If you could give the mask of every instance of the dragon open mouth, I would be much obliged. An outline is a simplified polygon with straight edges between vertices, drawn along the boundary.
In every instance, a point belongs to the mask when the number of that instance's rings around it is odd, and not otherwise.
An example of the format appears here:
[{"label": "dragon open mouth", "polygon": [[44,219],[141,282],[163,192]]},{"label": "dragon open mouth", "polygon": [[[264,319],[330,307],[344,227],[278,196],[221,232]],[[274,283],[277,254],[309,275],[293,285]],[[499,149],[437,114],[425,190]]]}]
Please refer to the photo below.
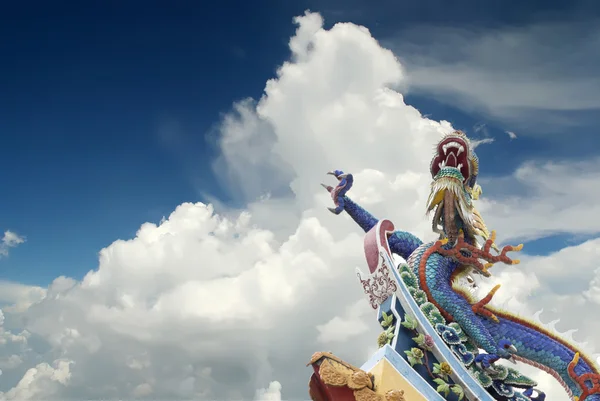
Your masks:
[{"label": "dragon open mouth", "polygon": [[431,162],[430,170],[433,178],[430,195],[428,200],[427,211],[429,212],[435,209],[435,213],[432,223],[432,227],[435,232],[442,234],[447,238],[453,241],[457,239],[460,230],[464,230],[467,236],[472,237],[475,233],[475,217],[472,211],[471,196],[466,189],[473,173],[474,178],[478,172],[471,166],[472,151],[469,146],[469,141],[460,130],[447,135],[438,143],[434,157]]},{"label": "dragon open mouth", "polygon": [[465,182],[469,179],[470,175],[469,154],[469,146],[466,140],[456,135],[449,135],[439,143],[437,147],[437,154],[433,159],[430,168],[432,176],[434,179],[441,169],[445,167],[452,167],[459,170]]}]

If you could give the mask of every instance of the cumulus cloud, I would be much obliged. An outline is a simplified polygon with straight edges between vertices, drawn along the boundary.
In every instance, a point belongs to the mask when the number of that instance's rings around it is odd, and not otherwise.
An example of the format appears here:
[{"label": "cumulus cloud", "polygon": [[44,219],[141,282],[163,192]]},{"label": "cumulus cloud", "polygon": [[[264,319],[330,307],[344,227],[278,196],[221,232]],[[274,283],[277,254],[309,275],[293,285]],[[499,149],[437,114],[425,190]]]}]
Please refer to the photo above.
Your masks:
[{"label": "cumulus cloud", "polygon": [[3,398],[7,400],[35,400],[44,399],[50,394],[55,394],[68,383],[70,376],[70,362],[66,361],[56,360],[51,367],[48,363],[42,363],[28,370],[16,386],[3,395]]},{"label": "cumulus cloud", "polygon": [[334,317],[325,324],[316,326],[319,332],[318,341],[325,344],[333,342],[344,342],[362,333],[369,331],[368,319],[372,317],[372,310],[369,305],[362,299],[346,309],[344,315]]},{"label": "cumulus cloud", "polygon": [[[309,370],[304,366],[314,351],[327,350],[358,366],[372,353],[380,329],[355,276],[354,267],[364,268],[362,233],[346,215],[334,216],[325,209],[332,201],[319,185],[333,167],[356,174],[352,197],[378,216],[392,219],[397,226],[429,240],[433,237],[424,209],[430,183],[429,166],[432,144],[452,128],[449,123],[429,120],[404,102],[403,95],[389,88],[403,84],[404,70],[391,51],[382,48],[366,29],[352,24],[337,24],[327,31],[319,14],[309,13],[295,20],[299,27],[290,42],[291,57],[266,84],[263,98],[240,102],[222,122],[220,136],[221,155],[214,168],[249,203],[243,211],[197,203],[184,203],[158,224],[144,223],[132,239],[116,241],[100,252],[98,268],[79,281],[60,276],[46,289],[20,289],[11,299],[21,307],[4,308],[2,335],[11,338],[11,348],[0,343],[0,360],[4,361],[0,399],[105,399],[109,398],[230,399],[280,400],[284,390],[286,399],[306,399]],[[551,170],[527,165],[508,178],[535,189],[535,196],[490,199],[484,206],[485,216],[502,228],[505,238],[542,235],[562,223],[563,231],[580,232],[575,218],[591,220],[593,192],[583,184],[593,173],[581,176],[566,188],[579,189],[577,214],[568,214],[567,194],[548,185]],[[509,307],[536,308],[528,299],[550,282],[539,303],[547,302],[558,289],[566,297],[577,297],[579,304],[563,305],[557,312],[589,338],[597,327],[576,322],[595,297],[597,285],[559,286],[562,262],[580,266],[577,274],[591,282],[594,269],[592,244],[524,263],[522,272],[497,266],[500,281],[511,275],[530,285],[506,290],[522,302]],[[556,223],[545,221],[551,203],[561,201]],[[556,180],[570,180],[571,165],[565,165]],[[21,358],[21,363],[9,364],[13,354]],[[580,248],[590,257],[582,260]]]},{"label": "cumulus cloud", "polygon": [[25,310],[34,303],[44,298],[46,294],[47,290],[43,288],[36,286],[25,285],[18,283],[8,281],[0,280],[0,306],[4,306],[4,310],[13,311],[21,311]]},{"label": "cumulus cloud", "polygon": [[8,256],[10,249],[15,247],[25,242],[25,238],[11,231],[7,230],[4,234],[0,243],[0,258]]},{"label": "cumulus cloud", "polygon": [[276,381],[269,383],[268,388],[262,389],[257,390],[255,397],[255,401],[281,401],[281,391],[282,387],[280,383]]}]

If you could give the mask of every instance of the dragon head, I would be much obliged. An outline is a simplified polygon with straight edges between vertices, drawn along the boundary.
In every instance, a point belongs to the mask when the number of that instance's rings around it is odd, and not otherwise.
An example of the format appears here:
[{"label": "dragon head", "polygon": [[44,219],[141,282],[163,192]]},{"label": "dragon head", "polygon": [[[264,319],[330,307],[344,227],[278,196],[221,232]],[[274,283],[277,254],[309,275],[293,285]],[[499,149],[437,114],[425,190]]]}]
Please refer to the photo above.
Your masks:
[{"label": "dragon head", "polygon": [[481,187],[476,183],[479,170],[479,159],[474,151],[469,139],[464,132],[458,130],[444,136],[435,148],[435,154],[431,162],[430,170],[433,180],[427,207],[427,213],[435,211],[433,222],[433,231],[450,240],[456,240],[461,229],[465,234],[465,238],[469,238],[472,242],[476,242],[475,237],[479,236],[485,240],[489,238],[489,233],[482,218],[473,205],[473,201],[478,199],[482,192]]},{"label": "dragon head", "polygon": [[339,170],[335,170],[327,173],[328,175],[332,175],[338,179],[339,180],[340,180],[347,177],[348,175],[349,174],[345,174],[343,171]]}]

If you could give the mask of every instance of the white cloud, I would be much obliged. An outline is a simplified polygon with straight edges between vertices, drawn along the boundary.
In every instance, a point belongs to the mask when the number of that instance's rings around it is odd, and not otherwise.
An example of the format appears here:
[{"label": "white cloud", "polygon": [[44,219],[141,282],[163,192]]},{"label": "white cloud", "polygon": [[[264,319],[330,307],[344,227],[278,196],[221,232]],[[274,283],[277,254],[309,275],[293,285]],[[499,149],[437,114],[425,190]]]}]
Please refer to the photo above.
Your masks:
[{"label": "white cloud", "polygon": [[366,323],[372,316],[373,311],[365,300],[361,299],[347,309],[343,316],[335,316],[325,324],[316,326],[319,333],[317,340],[322,343],[340,342],[344,342],[358,335],[369,331],[369,327]]},{"label": "white cloud", "polygon": [[472,142],[472,146],[474,149],[483,144],[490,144],[494,142],[494,138],[486,138],[478,140],[473,140]]},{"label": "white cloud", "polygon": [[25,238],[11,231],[7,230],[4,234],[0,243],[0,258],[8,256],[10,248],[13,248],[25,242]]},{"label": "white cloud", "polygon": [[0,396],[2,400],[13,400],[17,401],[24,400],[32,400],[47,399],[58,393],[68,383],[70,376],[70,361],[58,360],[51,366],[46,363],[40,363],[35,367],[28,370],[16,386],[6,393]]},{"label": "white cloud", "polygon": [[485,123],[478,123],[474,125],[473,130],[475,133],[479,133],[481,132],[486,133],[487,131],[487,127]]},{"label": "white cloud", "polygon": [[47,290],[43,288],[36,286],[23,285],[18,283],[0,280],[0,306],[7,305],[4,310],[16,311],[17,310],[21,311],[25,310],[34,303],[37,302],[45,297]]},{"label": "white cloud", "polygon": [[20,355],[10,355],[9,357],[2,360],[0,360],[0,368],[5,369],[13,369],[20,365],[23,361]]},{"label": "white cloud", "polygon": [[[347,216],[333,216],[325,209],[332,201],[319,185],[331,168],[341,168],[356,174],[352,196],[379,217],[384,217],[426,239],[433,238],[424,210],[430,180],[429,167],[432,146],[451,124],[431,121],[403,102],[403,96],[387,87],[403,83],[403,70],[391,52],[380,47],[365,28],[343,23],[325,31],[318,13],[297,18],[298,30],[290,42],[291,58],[267,84],[261,101],[243,101],[222,121],[221,156],[214,170],[238,189],[237,195],[250,200],[246,210],[215,213],[211,205],[184,203],[158,225],[145,223],[133,239],[116,241],[100,252],[98,269],[87,274],[81,282],[59,276],[47,289],[13,287],[10,299],[20,307],[4,308],[2,334],[11,337],[11,348],[0,343],[0,360],[7,361],[16,354],[23,362],[4,368],[0,390],[4,399],[41,397],[60,399],[152,398],[173,399],[249,399],[280,400],[282,387],[288,399],[306,398],[310,371],[304,364],[322,346],[358,366],[373,352],[380,329],[355,276],[354,267],[364,267],[362,232]],[[592,163],[578,166],[564,165],[559,169],[527,165],[505,180],[534,188],[535,196],[488,200],[484,214],[505,237],[540,235],[552,228],[581,233],[580,222],[592,231],[595,190],[584,182],[595,178]],[[593,244],[563,251],[542,261],[548,271],[522,264],[522,274],[511,268],[495,267],[505,275],[529,283],[528,288],[503,288],[504,294],[513,294],[515,308],[534,308],[527,295],[540,290],[546,303],[553,291],[580,301],[558,312],[586,336],[596,332],[595,326],[576,322],[592,297],[576,296],[587,288],[558,286],[551,280],[562,281],[560,265],[579,266],[578,275],[592,281]],[[551,222],[546,217],[556,201],[559,209]],[[553,178],[568,189],[559,191],[549,181]],[[566,190],[577,190],[577,208]],[[586,172],[575,177],[569,174],[579,167]],[[532,259],[532,265],[541,266],[541,259]]]},{"label": "white cloud", "polygon": [[[417,26],[403,31],[390,41],[390,45],[406,64],[411,92],[435,95],[436,99],[461,107],[470,112],[476,110],[487,116],[509,124],[527,128],[526,133],[546,133],[550,130],[556,131],[567,126],[576,126],[584,120],[584,112],[594,113],[600,106],[600,76],[596,67],[599,60],[600,46],[597,21],[584,22],[581,18],[569,21],[538,22],[527,26],[490,28],[489,26],[479,28],[438,26]],[[549,41],[553,43],[552,47],[545,46]]]},{"label": "white cloud", "polygon": [[594,278],[590,281],[590,285],[588,289],[582,295],[590,301],[599,305],[600,305],[600,268],[595,270]]},{"label": "white cloud", "polygon": [[255,397],[255,401],[281,401],[281,391],[282,387],[280,383],[276,381],[269,383],[268,389],[261,389],[257,390]]},{"label": "white cloud", "polygon": [[501,238],[534,239],[553,234],[568,233],[594,235],[600,232],[600,208],[595,200],[600,196],[600,188],[594,184],[600,180],[600,158],[580,161],[568,161],[530,162],[518,167],[512,176],[483,182],[483,190],[490,189],[498,191],[496,198],[484,197],[478,206],[490,227],[497,229]]}]

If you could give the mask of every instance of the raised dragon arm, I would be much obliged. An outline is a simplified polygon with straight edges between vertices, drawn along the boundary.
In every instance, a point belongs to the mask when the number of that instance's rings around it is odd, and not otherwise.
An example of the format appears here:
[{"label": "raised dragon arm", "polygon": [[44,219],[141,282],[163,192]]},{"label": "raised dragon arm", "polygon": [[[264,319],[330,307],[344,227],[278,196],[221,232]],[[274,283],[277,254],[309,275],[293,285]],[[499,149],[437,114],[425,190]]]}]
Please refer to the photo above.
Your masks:
[{"label": "raised dragon arm", "polygon": [[[328,173],[329,175],[333,175],[340,181],[336,187],[324,184],[321,184],[331,195],[336,208],[327,208],[335,214],[338,214],[344,211],[359,225],[364,232],[368,232],[377,224],[379,220],[347,196],[346,194],[352,186],[353,182],[353,178],[352,174],[345,174],[340,170],[336,170]],[[406,259],[424,242],[409,232],[396,230],[389,238],[390,251]],[[347,180],[344,185],[341,180]]]}]

